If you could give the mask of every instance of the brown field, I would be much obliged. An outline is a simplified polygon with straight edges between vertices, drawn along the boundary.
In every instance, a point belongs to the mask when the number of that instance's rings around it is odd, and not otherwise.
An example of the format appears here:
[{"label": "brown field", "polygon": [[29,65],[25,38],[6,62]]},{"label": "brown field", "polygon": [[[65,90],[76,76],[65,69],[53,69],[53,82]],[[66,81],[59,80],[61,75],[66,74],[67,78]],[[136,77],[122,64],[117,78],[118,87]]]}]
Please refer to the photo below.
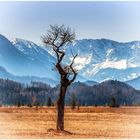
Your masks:
[{"label": "brown field", "polygon": [[68,107],[66,107],[65,112],[65,129],[70,132],[73,134],[61,133],[57,133],[50,131],[47,129],[51,128],[55,129],[56,122],[55,121],[56,111],[55,113],[55,108],[50,108],[44,107],[40,108],[37,110],[34,108],[23,107],[19,108],[13,107],[1,107],[0,110],[0,138],[56,138],[140,138],[140,107],[123,107],[119,108],[99,107],[81,107],[80,110],[74,109],[76,110],[72,110]]}]

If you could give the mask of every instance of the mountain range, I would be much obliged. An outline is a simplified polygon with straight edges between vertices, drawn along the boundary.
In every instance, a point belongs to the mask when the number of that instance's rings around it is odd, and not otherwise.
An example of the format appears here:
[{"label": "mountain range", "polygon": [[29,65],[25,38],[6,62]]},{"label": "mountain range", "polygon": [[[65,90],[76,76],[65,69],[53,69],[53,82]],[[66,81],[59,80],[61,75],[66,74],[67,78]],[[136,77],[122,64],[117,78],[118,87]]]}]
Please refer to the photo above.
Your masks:
[{"label": "mountain range", "polygon": [[40,82],[47,83],[47,84],[52,86],[53,87],[57,85],[59,83],[51,79],[47,78],[43,77],[45,78],[41,77],[43,78],[35,76],[17,76],[12,74],[7,71],[2,67],[0,67],[0,77],[4,79],[8,79],[14,81],[25,84],[29,84],[34,81],[35,82]]},{"label": "mountain range", "polygon": [[[137,80],[140,75],[140,41],[135,41],[124,43],[119,42],[106,39],[84,39],[80,40],[77,40],[73,43],[68,45],[64,48],[67,54],[65,58],[64,57],[64,62],[68,63],[71,61],[72,57],[71,51],[79,56],[75,60],[75,67],[78,71],[78,75],[76,81],[86,82],[87,81],[93,81],[93,83],[93,85],[95,81],[99,83],[110,79],[113,80],[118,80],[124,82],[131,85],[139,90],[139,80]],[[56,70],[54,65],[55,59],[53,52],[48,48],[46,48],[42,45],[38,45],[30,41],[25,40],[16,38],[9,40],[4,36],[0,34],[0,77],[5,78],[9,78],[16,81],[21,82],[29,82],[33,80],[38,81],[39,79],[43,82],[47,82],[51,85],[56,85],[59,81],[59,76]],[[92,82],[87,82],[87,84],[91,84]]]}]

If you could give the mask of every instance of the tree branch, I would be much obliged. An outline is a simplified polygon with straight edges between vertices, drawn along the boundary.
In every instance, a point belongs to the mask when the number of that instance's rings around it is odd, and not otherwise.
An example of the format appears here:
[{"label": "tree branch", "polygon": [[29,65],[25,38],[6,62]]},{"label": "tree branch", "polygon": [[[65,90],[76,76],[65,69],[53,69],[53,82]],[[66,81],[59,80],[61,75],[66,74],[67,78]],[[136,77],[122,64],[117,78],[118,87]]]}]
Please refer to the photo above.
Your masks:
[{"label": "tree branch", "polygon": [[73,59],[69,67],[70,67],[74,75],[73,78],[69,81],[70,85],[75,79],[77,75],[77,74],[73,67],[74,61],[77,56],[77,53],[73,58]]},{"label": "tree branch", "polygon": [[[73,67],[73,64],[75,59],[77,55],[74,56],[72,52],[73,58],[73,59],[71,63],[68,67],[62,67],[61,63],[65,55],[65,50],[64,52],[61,48],[67,44],[68,43],[70,43],[75,40],[75,32],[70,29],[69,27],[65,27],[63,24],[62,26],[54,25],[55,26],[50,25],[50,31],[49,29],[47,35],[42,36],[42,39],[46,46],[48,46],[52,47],[53,50],[56,55],[56,59],[57,59],[56,65],[55,65],[59,73],[63,78],[66,83],[70,85],[70,83],[72,83],[76,77],[77,74]],[[70,81],[69,79],[69,75],[73,74],[73,77]]]},{"label": "tree branch", "polygon": [[65,55],[65,52],[61,51],[58,49],[58,51],[60,54],[59,58],[59,62],[60,64],[62,60]]},{"label": "tree branch", "polygon": [[58,63],[57,62],[56,67],[58,70],[60,74],[61,75],[65,75],[65,72],[62,67],[60,63]]},{"label": "tree branch", "polygon": [[56,48],[53,47],[53,51],[56,53],[57,59],[58,64],[59,62],[59,55],[57,51],[56,52]]}]

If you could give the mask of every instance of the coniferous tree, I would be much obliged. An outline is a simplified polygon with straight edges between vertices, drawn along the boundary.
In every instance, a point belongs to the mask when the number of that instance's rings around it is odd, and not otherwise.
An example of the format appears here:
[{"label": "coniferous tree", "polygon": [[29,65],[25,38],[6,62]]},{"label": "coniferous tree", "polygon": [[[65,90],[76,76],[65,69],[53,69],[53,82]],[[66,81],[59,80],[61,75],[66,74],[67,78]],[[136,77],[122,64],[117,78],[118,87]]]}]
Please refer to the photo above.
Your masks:
[{"label": "coniferous tree", "polygon": [[47,100],[47,105],[49,108],[52,104],[52,102],[51,97],[48,97]]},{"label": "coniferous tree", "polygon": [[72,93],[71,98],[71,109],[73,109],[74,110],[76,106],[76,97],[74,93]]}]

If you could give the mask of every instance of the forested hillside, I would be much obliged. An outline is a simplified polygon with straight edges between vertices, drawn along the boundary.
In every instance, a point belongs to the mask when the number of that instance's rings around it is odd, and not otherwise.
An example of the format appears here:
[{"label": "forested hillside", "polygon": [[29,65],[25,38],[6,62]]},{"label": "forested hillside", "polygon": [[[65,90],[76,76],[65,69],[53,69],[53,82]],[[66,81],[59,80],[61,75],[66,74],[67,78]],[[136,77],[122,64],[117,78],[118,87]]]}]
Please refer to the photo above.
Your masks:
[{"label": "forested hillside", "polygon": [[[68,88],[68,92],[67,92],[65,101],[66,105],[70,105],[71,103],[71,99],[73,94],[75,94],[76,99],[76,103],[80,104],[81,105],[108,105],[111,103],[111,99],[114,97],[118,105],[135,105],[140,104],[140,91],[136,90],[130,86],[127,85],[122,82],[110,80],[102,83],[101,84],[97,84],[93,86],[89,86],[83,83],[79,82],[75,82],[72,86]],[[27,85],[21,84],[17,82],[6,79],[7,80],[1,79],[0,80],[0,104],[7,105],[37,105],[35,104],[42,105],[47,105],[47,101],[50,96],[51,99],[53,104],[55,104],[59,91],[59,85],[53,88],[46,84],[39,82],[31,82],[31,83]]]}]

